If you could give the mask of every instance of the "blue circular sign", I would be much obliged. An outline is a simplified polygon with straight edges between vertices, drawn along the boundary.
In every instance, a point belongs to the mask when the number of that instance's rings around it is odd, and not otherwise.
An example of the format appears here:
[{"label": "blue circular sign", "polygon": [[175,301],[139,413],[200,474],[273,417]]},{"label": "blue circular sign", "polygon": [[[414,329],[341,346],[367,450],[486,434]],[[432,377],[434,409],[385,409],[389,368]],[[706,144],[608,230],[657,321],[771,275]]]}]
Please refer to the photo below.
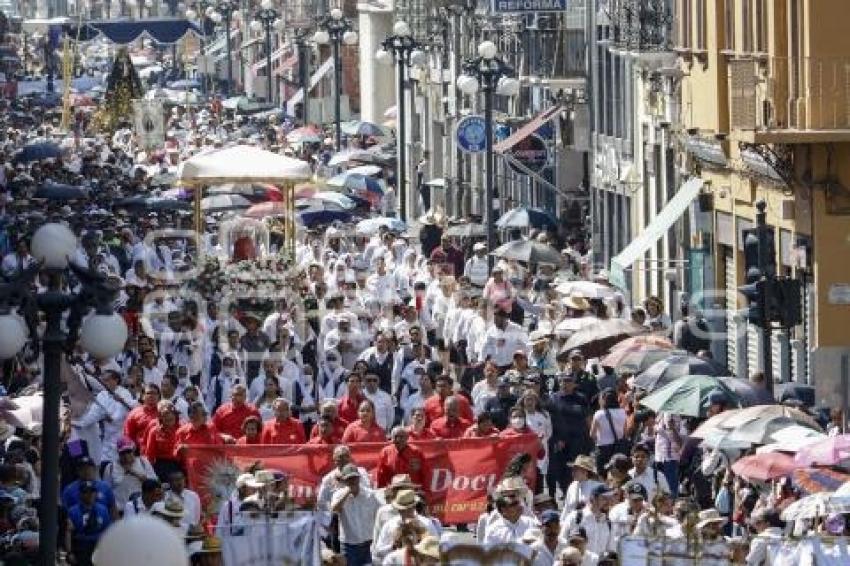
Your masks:
[{"label": "blue circular sign", "polygon": [[486,151],[485,121],[483,117],[475,115],[463,117],[458,123],[457,128],[457,138],[458,144],[461,150],[469,153],[478,153]]}]

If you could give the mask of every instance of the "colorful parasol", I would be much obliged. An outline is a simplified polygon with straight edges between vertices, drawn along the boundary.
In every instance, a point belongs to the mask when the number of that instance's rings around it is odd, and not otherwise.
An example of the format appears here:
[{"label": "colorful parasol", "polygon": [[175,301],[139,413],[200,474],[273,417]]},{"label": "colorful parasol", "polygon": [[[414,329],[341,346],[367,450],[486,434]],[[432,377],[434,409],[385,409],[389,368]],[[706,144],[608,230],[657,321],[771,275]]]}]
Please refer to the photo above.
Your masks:
[{"label": "colorful parasol", "polygon": [[792,473],[792,480],[793,484],[806,494],[817,493],[827,491],[835,491],[842,487],[842,485],[850,480],[850,473],[831,468],[820,467],[810,468],[798,469]]}]

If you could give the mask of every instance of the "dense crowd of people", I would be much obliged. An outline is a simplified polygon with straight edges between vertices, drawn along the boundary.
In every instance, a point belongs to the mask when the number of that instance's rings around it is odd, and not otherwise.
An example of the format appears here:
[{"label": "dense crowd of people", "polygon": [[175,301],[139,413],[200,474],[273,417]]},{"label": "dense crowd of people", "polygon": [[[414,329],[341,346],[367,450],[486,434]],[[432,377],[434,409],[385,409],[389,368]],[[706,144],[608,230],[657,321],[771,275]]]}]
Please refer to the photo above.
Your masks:
[{"label": "dense crowd of people", "polygon": [[[624,318],[678,347],[710,360],[709,345],[695,330],[704,322],[688,314],[672,322],[658,297],[630,306],[603,271],[594,272],[583,238],[546,227],[520,236],[563,249],[561,263],[531,264],[497,258],[491,269],[485,243],[450,236],[436,210],[422,217],[417,231],[358,234],[333,226],[301,231],[295,253],[280,271],[264,258],[243,261],[239,271],[187,275],[201,252],[224,265],[231,261],[216,235],[222,216],[209,213],[200,246],[184,236],[149,237],[157,231],[191,226],[187,211],[131,208],[124,198],[161,194],[154,184],[183,158],[234,143],[284,147],[289,124],[265,123],[261,134],[246,137],[225,111],[173,112],[164,151],[137,155],[128,129],[109,137],[61,139],[55,115],[23,98],[7,104],[0,139],[6,164],[0,172],[0,246],[3,278],[12,282],[36,262],[28,248],[33,231],[45,222],[61,222],[78,236],[79,246],[70,259],[76,266],[99,274],[119,289],[113,306],[126,320],[131,332],[124,351],[113,359],[95,359],[77,346],[65,355],[62,469],[63,546],[70,564],[90,564],[98,541],[112,523],[141,513],[158,516],[180,528],[198,560],[210,525],[232,528],[257,513],[305,507],[291,496],[284,470],[258,470],[238,476],[234,492],[214,517],[186,481],[186,448],[199,445],[304,444],[329,446],[334,462],[308,507],[316,510],[327,547],[322,558],[328,563],[401,565],[439,563],[441,536],[464,531],[480,543],[521,543],[534,549],[534,565],[590,566],[617,563],[618,543],[626,536],[697,537],[706,542],[729,540],[733,562],[753,566],[769,565],[763,539],[782,536],[785,526],[776,509],[796,496],[785,482],[774,493],[735,475],[727,465],[706,468],[706,452],[690,434],[700,422],[735,405],[722,391],[711,392],[700,418],[653,411],[641,406],[634,368],[608,367],[579,348],[563,350],[562,322]],[[531,433],[540,440],[506,470],[477,524],[446,526],[429,514],[420,440],[509,437]],[[11,423],[4,421],[0,473],[0,529],[6,555],[33,561],[37,551],[41,422]],[[3,365],[3,395],[11,403],[39,396],[43,367],[35,339],[20,354]],[[244,273],[250,278],[271,273],[272,284],[259,299],[222,303],[225,287]],[[386,442],[373,474],[358,466],[348,447],[365,442]],[[32,198],[47,183],[87,188],[86,196],[70,203]],[[556,292],[556,277],[587,281],[609,291],[601,298]],[[64,148],[59,156],[22,162],[13,158],[24,145],[54,141]],[[809,526],[813,531],[845,534],[844,516],[835,514]],[[285,151],[322,160],[328,147]],[[751,386],[766,401],[773,401],[756,375]],[[74,291],[80,281],[66,273],[61,288]],[[45,290],[45,279],[32,281],[32,291]],[[25,126],[22,115],[35,116],[35,127]]]}]

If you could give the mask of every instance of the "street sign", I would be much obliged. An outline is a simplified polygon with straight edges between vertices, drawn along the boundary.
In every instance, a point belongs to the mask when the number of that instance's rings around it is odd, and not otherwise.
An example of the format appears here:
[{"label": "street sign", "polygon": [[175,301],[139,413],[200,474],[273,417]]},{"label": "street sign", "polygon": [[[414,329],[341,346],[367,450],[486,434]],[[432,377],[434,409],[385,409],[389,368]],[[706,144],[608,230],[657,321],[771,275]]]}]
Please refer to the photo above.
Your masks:
[{"label": "street sign", "polygon": [[485,125],[485,121],[483,117],[475,115],[471,115],[463,118],[457,123],[456,133],[458,145],[462,151],[469,153],[480,153],[486,151]]},{"label": "street sign", "polygon": [[[546,143],[540,135],[532,134],[524,139],[516,143],[509,152],[512,158],[521,164],[527,169],[532,171],[538,173],[547,167],[549,163],[549,152]],[[527,172],[511,164],[512,169],[517,172],[525,175]]]},{"label": "street sign", "polygon": [[522,13],[557,12],[564,11],[568,8],[568,0],[492,0],[492,13],[497,14]]}]

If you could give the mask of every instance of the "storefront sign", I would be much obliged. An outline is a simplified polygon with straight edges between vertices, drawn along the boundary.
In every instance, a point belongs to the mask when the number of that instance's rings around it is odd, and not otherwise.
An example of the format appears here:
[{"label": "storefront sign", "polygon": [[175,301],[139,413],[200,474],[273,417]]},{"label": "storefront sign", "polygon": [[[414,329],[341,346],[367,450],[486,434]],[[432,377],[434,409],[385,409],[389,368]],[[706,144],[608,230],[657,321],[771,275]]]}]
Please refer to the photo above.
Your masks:
[{"label": "storefront sign", "polygon": [[483,117],[475,115],[463,117],[458,123],[457,128],[457,139],[459,147],[464,151],[468,153],[478,153],[486,151],[485,122]]},{"label": "storefront sign", "polygon": [[[509,152],[512,158],[518,162],[527,169],[537,173],[545,169],[549,162],[549,152],[546,143],[543,138],[536,134],[532,134],[515,144]],[[511,164],[512,168],[519,173],[526,174],[527,172],[522,169]]]},{"label": "storefront sign", "polygon": [[563,11],[567,9],[568,5],[568,0],[492,0],[492,12],[496,14],[519,13],[554,12]]}]

